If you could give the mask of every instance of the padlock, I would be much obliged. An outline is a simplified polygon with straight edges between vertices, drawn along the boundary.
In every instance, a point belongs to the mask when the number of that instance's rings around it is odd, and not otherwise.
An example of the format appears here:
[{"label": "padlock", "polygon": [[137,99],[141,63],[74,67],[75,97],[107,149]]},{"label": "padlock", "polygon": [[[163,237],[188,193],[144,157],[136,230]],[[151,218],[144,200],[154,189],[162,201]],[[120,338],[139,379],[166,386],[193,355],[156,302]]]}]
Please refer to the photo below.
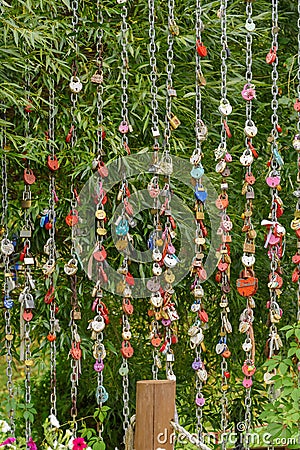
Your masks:
[{"label": "padlock", "polygon": [[254,254],[255,252],[255,244],[252,242],[245,241],[243,247],[243,252],[245,253],[249,253]]},{"label": "padlock", "polygon": [[272,47],[266,56],[266,60],[267,64],[271,64],[275,62],[277,54],[276,55],[277,50],[276,47]]},{"label": "padlock", "polygon": [[197,40],[196,43],[196,50],[199,56],[202,57],[206,57],[207,55],[207,49],[203,43],[199,40]]},{"label": "padlock", "polygon": [[25,168],[24,171],[24,180],[26,184],[31,185],[35,183],[36,179],[36,178],[31,168]]},{"label": "padlock", "polygon": [[27,310],[34,309],[35,307],[34,299],[32,295],[33,294],[28,293],[26,293],[24,297],[24,309],[29,309]]},{"label": "padlock", "polygon": [[134,350],[129,341],[123,341],[122,344],[121,349],[121,353],[124,358],[127,359],[132,357],[134,353]]},{"label": "padlock", "polygon": [[248,83],[246,84],[245,84],[243,89],[241,93],[242,96],[244,100],[251,101],[255,98],[255,88],[253,84]]},{"label": "padlock", "polygon": [[65,221],[67,225],[72,227],[78,224],[79,220],[79,215],[77,210],[75,209],[74,209],[70,211],[70,212],[66,217]]},{"label": "padlock", "polygon": [[181,123],[179,119],[172,113],[170,113],[170,115],[168,117],[169,122],[172,129],[175,130],[179,127]]},{"label": "padlock", "polygon": [[101,372],[104,368],[104,364],[102,359],[100,359],[95,362],[93,367],[96,372]]},{"label": "padlock", "polygon": [[128,315],[132,315],[134,311],[134,308],[129,298],[124,297],[126,298],[123,298],[122,307],[124,313]]},{"label": "padlock", "polygon": [[221,100],[219,108],[219,111],[223,116],[227,116],[231,114],[232,112],[232,107],[227,99],[226,101],[222,100]]},{"label": "padlock", "polygon": [[258,131],[256,126],[255,125],[253,121],[248,121],[245,126],[244,131],[246,135],[248,138],[252,138],[256,136]]},{"label": "padlock", "polygon": [[77,94],[81,91],[83,86],[82,85],[81,81],[80,81],[79,77],[75,76],[72,76],[69,85],[70,89],[73,93]]},{"label": "padlock", "polygon": [[49,155],[47,159],[47,165],[48,167],[51,171],[55,171],[59,169],[59,163],[57,158],[56,155]]},{"label": "padlock", "polygon": [[251,200],[254,199],[255,195],[253,188],[250,186],[248,186],[246,193],[246,198],[247,200]]},{"label": "padlock", "polygon": [[251,32],[255,30],[255,26],[256,27],[254,22],[253,22],[252,18],[248,18],[246,21],[245,25],[245,29],[249,32]]},{"label": "padlock", "polygon": [[97,84],[101,84],[103,81],[103,74],[101,73],[97,70],[96,71],[92,76],[91,78],[91,82]]}]

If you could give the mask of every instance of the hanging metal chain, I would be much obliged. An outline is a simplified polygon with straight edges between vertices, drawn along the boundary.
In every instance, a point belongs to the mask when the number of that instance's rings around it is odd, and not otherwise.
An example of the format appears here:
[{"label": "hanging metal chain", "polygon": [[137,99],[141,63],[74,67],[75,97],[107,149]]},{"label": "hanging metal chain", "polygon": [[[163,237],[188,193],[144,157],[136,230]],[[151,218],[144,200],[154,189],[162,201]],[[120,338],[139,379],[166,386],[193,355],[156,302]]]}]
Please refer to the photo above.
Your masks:
[{"label": "hanging metal chain", "polygon": [[1,143],[2,155],[1,160],[2,180],[2,184],[1,188],[2,192],[2,204],[1,227],[2,236],[1,245],[1,255],[4,265],[4,281],[3,285],[4,303],[5,334],[6,362],[6,374],[7,380],[6,384],[9,402],[9,423],[12,435],[15,436],[15,424],[14,419],[15,417],[14,402],[13,363],[12,349],[13,341],[13,336],[11,324],[11,315],[10,310],[14,304],[10,297],[10,291],[13,290],[14,286],[11,282],[10,257],[14,250],[13,244],[11,242],[8,238],[8,176],[6,150],[6,131],[3,126],[1,136]]},{"label": "hanging metal chain", "polygon": [[70,317],[71,339],[71,348],[70,352],[71,362],[71,374],[70,378],[71,382],[71,415],[73,423],[72,424],[72,429],[74,436],[76,436],[77,428],[77,417],[78,413],[77,406],[78,383],[81,372],[81,358],[82,354],[80,346],[81,340],[79,335],[76,321],[81,318],[77,296],[77,278],[76,274],[70,276],[71,292],[71,306]]},{"label": "hanging metal chain", "polygon": [[222,445],[222,450],[227,449],[228,405],[228,400],[227,393],[229,376],[227,358],[229,358],[231,353],[229,349],[227,340],[228,334],[232,332],[232,328],[228,316],[228,299],[227,295],[230,290],[230,266],[231,262],[230,253],[230,248],[232,223],[227,213],[228,201],[227,189],[228,190],[227,176],[231,173],[227,165],[233,159],[227,150],[227,137],[231,137],[230,131],[227,122],[227,117],[232,112],[232,108],[227,98],[227,59],[230,54],[227,41],[227,0],[221,0],[220,3],[219,15],[221,24],[221,91],[220,89],[221,97],[219,111],[221,115],[221,122],[220,143],[218,147],[215,151],[215,158],[217,162],[216,168],[216,172],[221,174],[222,178],[221,187],[221,193],[216,202],[216,206],[221,211],[220,234],[222,241],[217,252],[218,265],[217,280],[221,285],[221,289],[222,293],[220,303],[221,328],[219,341],[216,347],[216,352],[222,356],[221,367],[221,389],[222,393],[221,402],[221,433],[223,434]]},{"label": "hanging metal chain", "polygon": [[129,65],[128,56],[128,31],[129,29],[127,21],[128,10],[125,2],[122,7],[121,14],[121,48],[122,46],[121,55],[121,87],[122,91],[121,98],[121,105],[122,103],[121,114],[122,120],[119,129],[122,134],[122,145],[128,154],[130,154],[130,150],[128,144],[128,139],[127,135],[128,131],[131,131],[131,127],[129,123],[128,114],[128,96],[127,92],[128,88],[128,63]]},{"label": "hanging metal chain", "polygon": [[240,275],[237,288],[239,293],[246,298],[246,306],[240,317],[240,324],[239,331],[247,336],[246,337],[242,347],[246,355],[242,368],[244,375],[243,385],[246,390],[245,394],[244,439],[245,450],[250,450],[250,434],[252,418],[252,401],[251,396],[252,376],[255,371],[255,344],[253,326],[254,315],[253,310],[255,303],[252,296],[256,293],[256,289],[255,285],[252,290],[248,292],[244,292],[239,288],[239,283],[248,277],[255,277],[254,270],[255,256],[254,258],[256,233],[252,223],[252,214],[253,208],[252,201],[254,198],[254,188],[255,178],[252,172],[252,165],[256,152],[252,143],[252,138],[257,134],[253,132],[256,128],[252,119],[252,100],[255,99],[255,87],[252,83],[252,33],[255,29],[255,25],[252,18],[252,3],[246,2],[246,20],[245,27],[247,31],[246,38],[246,68],[245,79],[246,83],[241,93],[242,97],[246,101],[245,112],[246,118],[244,131],[246,135],[245,142],[246,149],[243,153],[240,159],[241,163],[245,168],[245,179],[243,183],[242,192],[246,199],[245,210],[243,214],[244,222],[242,230],[245,234],[243,253],[241,260],[244,267]]},{"label": "hanging metal chain", "polygon": [[204,337],[203,330],[206,328],[208,317],[203,305],[204,292],[202,285],[207,276],[204,267],[205,245],[207,233],[204,221],[205,217],[205,202],[207,195],[203,182],[204,169],[201,161],[203,156],[202,143],[206,140],[208,131],[202,119],[202,109],[201,86],[199,76],[203,77],[201,65],[201,56],[196,47],[202,42],[201,33],[203,26],[201,17],[202,13],[201,0],[196,0],[196,14],[195,33],[196,41],[195,64],[195,90],[196,94],[195,105],[195,148],[191,156],[190,161],[193,166],[191,173],[195,183],[195,254],[191,268],[191,274],[193,281],[191,288],[195,299],[191,307],[191,311],[197,315],[194,322],[187,332],[190,337],[190,345],[194,352],[194,359],[192,366],[195,372],[195,381],[196,393],[195,397],[196,411],[196,429],[199,442],[203,442],[203,427],[202,423],[203,407],[205,403],[205,399],[202,392],[203,384],[207,379],[207,373],[202,358],[202,348]]},{"label": "hanging metal chain", "polygon": [[151,98],[151,106],[152,112],[151,116],[152,124],[152,133],[154,140],[154,150],[157,150],[159,147],[159,141],[158,143],[159,133],[158,103],[157,96],[158,92],[157,83],[157,69],[156,52],[157,50],[155,38],[156,37],[155,26],[155,0],[148,0],[149,16],[149,36],[150,42],[149,47],[150,57],[150,61],[149,61],[151,69],[150,74],[151,88],[150,86]]}]

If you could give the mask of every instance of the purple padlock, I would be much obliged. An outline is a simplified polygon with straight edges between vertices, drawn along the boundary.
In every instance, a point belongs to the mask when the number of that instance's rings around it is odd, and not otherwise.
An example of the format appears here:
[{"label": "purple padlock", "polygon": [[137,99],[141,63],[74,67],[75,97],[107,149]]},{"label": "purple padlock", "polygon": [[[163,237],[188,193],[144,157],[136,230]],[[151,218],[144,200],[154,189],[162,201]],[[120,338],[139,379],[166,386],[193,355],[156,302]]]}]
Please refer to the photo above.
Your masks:
[{"label": "purple padlock", "polygon": [[163,318],[162,321],[162,325],[166,327],[169,327],[171,325],[171,321],[172,320],[168,319]]},{"label": "purple padlock", "polygon": [[128,133],[129,129],[129,127],[126,121],[122,121],[119,127],[119,131],[123,134],[124,134]]},{"label": "purple padlock", "polygon": [[101,372],[104,368],[104,364],[102,359],[98,360],[97,360],[94,365],[94,370],[97,372]]},{"label": "purple padlock", "polygon": [[195,400],[196,405],[199,407],[200,407],[204,406],[205,402],[205,401],[204,397],[197,396]]},{"label": "purple padlock", "polygon": [[197,370],[201,369],[202,365],[201,361],[196,359],[195,359],[192,364],[192,366],[193,370],[197,371]]},{"label": "purple padlock", "polygon": [[251,378],[246,378],[246,376],[243,380],[243,386],[247,389],[248,389],[252,386],[253,382]]}]

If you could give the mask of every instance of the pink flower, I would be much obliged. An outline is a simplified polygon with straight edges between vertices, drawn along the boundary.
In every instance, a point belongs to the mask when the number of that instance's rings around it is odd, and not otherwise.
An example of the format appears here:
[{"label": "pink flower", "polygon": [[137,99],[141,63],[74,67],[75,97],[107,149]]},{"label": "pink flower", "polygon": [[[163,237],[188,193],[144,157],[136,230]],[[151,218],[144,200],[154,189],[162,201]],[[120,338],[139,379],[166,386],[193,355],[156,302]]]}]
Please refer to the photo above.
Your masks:
[{"label": "pink flower", "polygon": [[27,443],[27,448],[28,446],[29,450],[37,450],[37,448],[36,444],[33,440],[32,437],[30,437]]},{"label": "pink flower", "polygon": [[0,447],[7,445],[9,445],[13,444],[16,440],[16,438],[12,437],[7,438],[5,441],[4,440],[1,444],[0,442]]},{"label": "pink flower", "polygon": [[84,438],[82,438],[78,437],[80,438],[75,438],[73,441],[73,450],[82,450],[86,448],[87,447],[87,443],[86,445]]}]

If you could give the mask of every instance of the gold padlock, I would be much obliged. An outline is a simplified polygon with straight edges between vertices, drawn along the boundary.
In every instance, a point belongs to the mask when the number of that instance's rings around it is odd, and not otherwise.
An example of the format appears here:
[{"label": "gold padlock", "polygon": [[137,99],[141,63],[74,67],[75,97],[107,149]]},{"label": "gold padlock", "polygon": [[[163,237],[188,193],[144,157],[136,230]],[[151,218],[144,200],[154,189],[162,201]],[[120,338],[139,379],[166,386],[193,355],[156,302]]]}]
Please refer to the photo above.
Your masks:
[{"label": "gold padlock", "polygon": [[178,119],[172,112],[168,118],[172,129],[174,130],[178,128],[181,123],[179,119]]},{"label": "gold padlock", "polygon": [[103,81],[103,76],[102,74],[98,72],[98,69],[91,78],[91,82],[97,84],[101,84]]},{"label": "gold padlock", "polygon": [[204,211],[198,211],[200,210],[196,211],[196,219],[199,220],[204,220],[205,216],[204,215]]},{"label": "gold padlock", "polygon": [[77,310],[74,310],[73,313],[73,320],[80,320],[81,318],[81,312]]},{"label": "gold padlock", "polygon": [[24,200],[24,198],[21,202],[21,206],[23,209],[27,209],[31,207],[32,204],[31,200]]},{"label": "gold padlock", "polygon": [[246,242],[245,242],[243,247],[243,251],[246,253],[250,253],[254,254],[255,252],[255,245],[254,243]]}]

